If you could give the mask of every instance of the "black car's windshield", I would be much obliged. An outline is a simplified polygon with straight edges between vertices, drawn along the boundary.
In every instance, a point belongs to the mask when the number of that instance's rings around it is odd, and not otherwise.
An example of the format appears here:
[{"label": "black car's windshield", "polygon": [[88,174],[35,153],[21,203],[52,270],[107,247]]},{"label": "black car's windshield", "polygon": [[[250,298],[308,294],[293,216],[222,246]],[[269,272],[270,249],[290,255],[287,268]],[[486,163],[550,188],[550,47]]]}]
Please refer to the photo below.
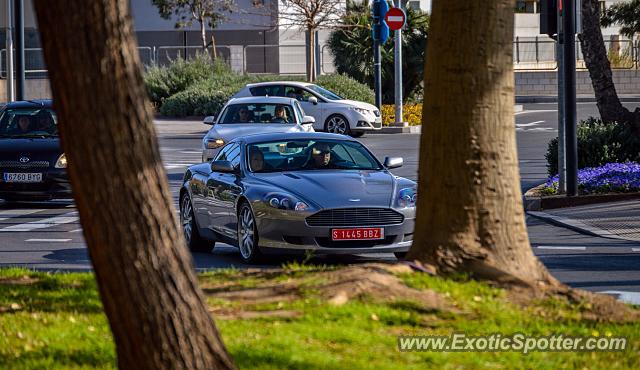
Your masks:
[{"label": "black car's windshield", "polygon": [[228,106],[223,113],[218,123],[223,124],[232,124],[261,123],[274,124],[272,123],[292,124],[296,124],[296,117],[291,106],[286,104],[262,103],[254,104],[233,104]]},{"label": "black car's windshield", "polygon": [[0,116],[0,137],[5,138],[51,137],[58,137],[57,118],[55,114],[51,109],[45,108],[17,108],[15,109],[5,109]]},{"label": "black car's windshield", "polygon": [[308,85],[307,88],[327,99],[332,100],[344,100],[343,98],[334,93],[319,86],[315,85]]},{"label": "black car's windshield", "polygon": [[272,172],[318,170],[333,170],[337,169],[352,170],[381,170],[380,164],[363,145],[357,142],[333,140],[293,140],[289,141],[279,141],[251,144],[247,146],[247,155],[250,172]]}]

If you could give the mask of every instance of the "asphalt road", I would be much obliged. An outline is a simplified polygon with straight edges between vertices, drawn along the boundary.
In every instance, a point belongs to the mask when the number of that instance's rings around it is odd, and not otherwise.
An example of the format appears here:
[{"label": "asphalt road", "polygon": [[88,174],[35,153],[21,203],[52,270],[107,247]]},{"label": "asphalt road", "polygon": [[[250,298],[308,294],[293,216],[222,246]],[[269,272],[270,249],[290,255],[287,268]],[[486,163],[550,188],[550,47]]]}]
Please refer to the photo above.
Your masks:
[{"label": "asphalt road", "polygon": [[[640,291],[640,243],[634,243],[588,236],[548,224],[527,216],[530,240],[534,251],[557,278],[573,286],[595,291]],[[47,270],[84,270],[91,269],[77,213],[71,201],[21,204],[17,206],[0,203],[0,267],[18,265]],[[525,112],[516,114],[516,131],[521,172],[521,182],[523,191],[542,182],[547,178],[544,155],[548,141],[557,135],[557,113],[555,104],[525,104]],[[199,146],[201,138],[208,127],[199,123],[159,121],[157,125],[161,151],[174,199],[177,207],[177,195],[183,172],[188,165],[199,162],[200,156]],[[419,145],[419,135],[367,135],[362,140],[381,160],[386,156],[403,156],[406,164],[393,172],[397,175],[416,180]],[[235,249],[221,244],[212,254],[193,254],[196,268],[205,269],[243,265]],[[393,255],[385,255],[318,257],[312,262],[331,264],[376,260],[394,260]],[[578,105],[579,120],[598,113],[594,103],[582,103]],[[269,266],[275,266],[294,257],[277,257]]]}]

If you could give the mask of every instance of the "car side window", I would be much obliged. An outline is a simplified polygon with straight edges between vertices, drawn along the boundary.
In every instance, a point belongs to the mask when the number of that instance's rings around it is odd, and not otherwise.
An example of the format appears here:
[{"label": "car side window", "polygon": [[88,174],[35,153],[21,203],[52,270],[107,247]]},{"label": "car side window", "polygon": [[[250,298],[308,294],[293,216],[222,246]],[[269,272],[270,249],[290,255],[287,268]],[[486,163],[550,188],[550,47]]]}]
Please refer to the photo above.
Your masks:
[{"label": "car side window", "polygon": [[227,154],[235,144],[236,143],[232,144],[228,144],[220,150],[216,157],[215,156],[214,161],[222,161],[227,160]]},{"label": "car side window", "polygon": [[237,168],[240,164],[240,145],[238,144],[233,144],[233,147],[229,149],[226,156],[227,158],[226,160],[230,162],[234,168]]},{"label": "car side window", "polygon": [[296,101],[294,104],[295,109],[299,117],[298,116],[298,121],[301,122],[302,122],[302,120],[305,115],[304,111],[298,102]]},{"label": "car side window", "polygon": [[251,95],[254,96],[284,96],[282,90],[283,85],[268,85],[264,86],[258,86],[250,88]]},{"label": "car side window", "polygon": [[296,99],[296,100],[305,102],[309,100],[310,97],[315,96],[305,89],[301,88],[302,87],[289,86],[285,86],[284,89],[284,96],[290,98]]}]

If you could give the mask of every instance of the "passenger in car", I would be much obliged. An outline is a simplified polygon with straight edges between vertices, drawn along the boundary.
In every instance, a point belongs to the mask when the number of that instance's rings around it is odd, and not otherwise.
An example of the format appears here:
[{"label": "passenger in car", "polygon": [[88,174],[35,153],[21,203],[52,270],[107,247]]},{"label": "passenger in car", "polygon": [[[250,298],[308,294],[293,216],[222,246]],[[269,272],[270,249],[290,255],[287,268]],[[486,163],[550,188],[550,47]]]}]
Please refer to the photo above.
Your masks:
[{"label": "passenger in car", "polygon": [[274,116],[271,120],[271,122],[278,123],[289,123],[289,121],[286,112],[285,107],[281,105],[280,105],[275,108]]}]

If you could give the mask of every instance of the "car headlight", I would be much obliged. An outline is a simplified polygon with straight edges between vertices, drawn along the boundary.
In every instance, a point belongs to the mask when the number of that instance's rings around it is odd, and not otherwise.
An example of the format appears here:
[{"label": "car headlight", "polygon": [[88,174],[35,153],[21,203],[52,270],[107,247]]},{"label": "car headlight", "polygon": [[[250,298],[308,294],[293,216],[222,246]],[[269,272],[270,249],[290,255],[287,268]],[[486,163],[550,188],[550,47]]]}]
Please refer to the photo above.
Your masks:
[{"label": "car headlight", "polygon": [[209,149],[217,149],[225,145],[225,141],[223,139],[217,138],[219,139],[206,139],[205,144],[206,148]]},{"label": "car headlight", "polygon": [[417,188],[402,188],[398,193],[397,202],[398,206],[402,208],[415,207],[417,199]]},{"label": "car headlight", "polygon": [[305,203],[290,195],[280,194],[275,194],[273,193],[266,196],[265,202],[270,206],[274,208],[283,210],[304,211],[310,207]]},{"label": "car headlight", "polygon": [[355,107],[351,108],[362,115],[369,115],[370,113],[370,111],[366,109]]},{"label": "car headlight", "polygon": [[63,153],[58,159],[55,165],[55,168],[67,168],[67,162],[66,155]]}]

